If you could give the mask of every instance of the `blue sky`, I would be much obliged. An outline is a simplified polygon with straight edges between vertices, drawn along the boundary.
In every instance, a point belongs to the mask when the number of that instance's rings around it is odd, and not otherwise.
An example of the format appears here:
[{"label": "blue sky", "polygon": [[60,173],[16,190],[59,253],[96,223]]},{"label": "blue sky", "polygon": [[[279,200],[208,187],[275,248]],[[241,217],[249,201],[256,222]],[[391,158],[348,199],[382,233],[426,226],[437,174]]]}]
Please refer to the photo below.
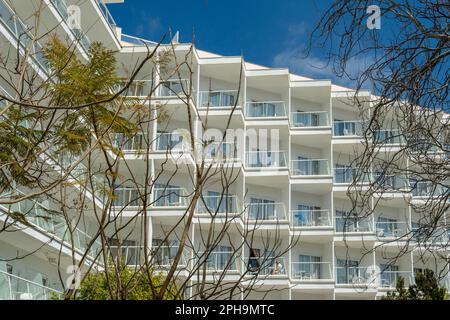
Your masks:
[{"label": "blue sky", "polygon": [[[165,1],[143,0],[125,0],[124,4],[113,4],[108,6],[116,21],[123,29],[124,33],[155,41],[158,41],[169,28],[174,32],[180,31],[180,42],[190,42],[194,30],[196,41],[196,46],[201,49],[224,55],[244,55],[246,61],[272,67],[288,67],[294,73],[319,79],[332,79],[335,83],[343,85],[351,85],[347,79],[336,79],[330,66],[320,50],[314,52],[306,58],[303,53],[309,33],[313,28],[328,0],[239,0],[179,0]],[[355,67],[361,62],[355,61]]]}]

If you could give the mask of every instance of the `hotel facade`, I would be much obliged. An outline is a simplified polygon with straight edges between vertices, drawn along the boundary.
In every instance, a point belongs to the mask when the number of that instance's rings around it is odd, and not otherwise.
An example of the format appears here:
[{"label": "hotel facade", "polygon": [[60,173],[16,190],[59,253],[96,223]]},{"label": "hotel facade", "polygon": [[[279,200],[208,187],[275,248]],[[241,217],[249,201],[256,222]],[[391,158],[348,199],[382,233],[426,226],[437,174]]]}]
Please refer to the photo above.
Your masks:
[{"label": "hotel facade", "polygon": [[[195,142],[209,134],[229,129],[237,138],[222,143],[216,138],[206,158],[220,157],[233,172],[233,183],[224,190],[219,180],[204,185],[202,202],[197,205],[190,233],[193,250],[186,250],[177,272],[180,279],[186,277],[202,246],[201,233],[212,223],[208,213],[212,207],[219,217],[214,226],[235,215],[227,234],[208,257],[206,271],[212,280],[216,272],[226,270],[223,281],[230,283],[243,280],[240,276],[256,265],[263,276],[256,282],[254,291],[235,295],[237,299],[378,299],[395,288],[398,277],[404,277],[407,285],[414,283],[414,273],[429,268],[439,273],[448,267],[448,260],[437,258],[430,252],[425,253],[412,238],[407,249],[392,264],[392,260],[403,248],[404,235],[416,228],[421,217],[410,205],[411,201],[421,202],[430,190],[426,184],[417,184],[413,190],[392,192],[372,201],[372,214],[364,219],[347,219],[347,214],[353,207],[347,193],[358,168],[351,167],[355,154],[363,150],[363,118],[353,99],[356,91],[335,85],[329,80],[315,80],[292,74],[286,69],[269,68],[246,62],[242,56],[223,56],[198,49],[187,43],[179,43],[175,36],[173,45],[162,45],[161,50],[171,47],[180,59],[190,52],[192,72],[182,69],[177,77],[162,79],[150,70],[160,66],[144,67],[124,94],[138,100],[146,100],[149,85],[161,83],[148,104],[163,104],[166,116],[149,123],[151,147],[146,162],[141,158],[142,135],[125,142],[120,134],[115,135],[115,141],[135,173],[148,169],[156,181],[150,195],[156,199],[148,210],[145,222],[149,241],[142,243],[142,220],[138,227],[127,227],[127,240],[120,243],[120,251],[130,266],[139,265],[143,248],[158,246],[161,266],[170,266],[178,241],[164,239],[165,232],[185,216],[192,187],[191,171],[195,166],[195,160],[186,144],[186,134],[192,124]],[[0,36],[2,57],[8,51],[24,53],[26,48],[34,53],[29,59],[30,67],[44,81],[49,73],[41,51],[50,33],[74,43],[80,61],[88,61],[88,48],[95,40],[114,51],[121,68],[118,73],[126,79],[125,67],[133,68],[157,43],[123,34],[105,5],[122,5],[120,0],[0,0]],[[27,212],[29,225],[13,224],[14,232],[0,232],[0,299],[48,299],[63,292],[62,278],[66,277],[72,260],[79,260],[92,236],[90,226],[95,224],[88,215],[75,230],[76,239],[69,241],[65,235],[66,224],[57,215],[47,216],[48,210],[58,210],[51,199],[32,199],[13,204],[0,204],[0,224],[5,223],[10,212]],[[137,188],[125,184],[117,189],[113,208],[122,215],[122,222],[135,217],[141,203],[135,199]],[[393,127],[378,132],[385,138],[385,153],[392,152],[404,142]],[[444,230],[435,240],[436,250],[447,253],[448,231]],[[93,207],[104,205],[100,197],[74,186],[72,192],[85,192]],[[358,92],[370,118],[372,95],[368,92]],[[251,246],[244,246],[249,227],[252,223],[259,230],[252,235]],[[265,239],[276,236],[282,249],[269,248]],[[192,100],[187,103],[179,98],[187,87],[192,89]],[[12,89],[0,79],[3,95],[14,96]],[[26,47],[35,34],[43,35],[30,49]],[[391,177],[393,185],[410,183],[397,177]],[[98,264],[89,252],[85,265]],[[79,26],[74,27],[73,13],[80,13]],[[191,108],[194,119],[189,123],[185,108]],[[449,288],[448,277],[441,279],[441,284]],[[39,19],[33,14],[40,11]]]}]

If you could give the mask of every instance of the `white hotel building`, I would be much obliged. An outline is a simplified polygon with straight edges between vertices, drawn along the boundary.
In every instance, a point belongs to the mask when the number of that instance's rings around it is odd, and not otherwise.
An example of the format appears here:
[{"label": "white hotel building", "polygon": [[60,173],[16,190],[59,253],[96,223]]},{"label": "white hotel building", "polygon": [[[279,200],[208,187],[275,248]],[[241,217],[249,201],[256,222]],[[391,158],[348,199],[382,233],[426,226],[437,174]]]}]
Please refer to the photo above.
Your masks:
[{"label": "white hotel building", "polygon": [[[355,150],[361,147],[362,127],[358,108],[352,104],[353,90],[332,84],[330,80],[315,80],[292,74],[286,69],[275,69],[252,64],[237,56],[228,57],[194,49],[194,72],[192,86],[196,96],[191,108],[197,117],[195,126],[208,114],[208,128],[223,128],[237,97],[241,67],[243,72],[237,108],[231,119],[230,128],[243,130],[276,129],[279,135],[278,151],[253,148],[246,142],[229,157],[238,174],[237,180],[228,191],[233,204],[226,211],[246,210],[244,214],[250,221],[256,214],[264,231],[276,230],[286,245],[295,237],[300,240],[277,261],[282,265],[276,276],[269,272],[260,285],[263,290],[277,289],[264,297],[270,299],[377,299],[395,287],[397,276],[405,276],[407,284],[412,282],[414,271],[430,268],[438,272],[446,262],[433,259],[432,254],[426,262],[419,247],[412,247],[388,268],[384,267],[390,254],[394,256],[400,250],[395,238],[413,228],[420,217],[404,200],[404,196],[420,199],[426,188],[404,195],[395,195],[381,201],[370,218],[344,225],[342,215],[352,208],[346,192],[352,180],[352,169],[348,167]],[[42,4],[38,33],[44,34],[50,29],[64,39],[80,38],[77,49],[78,56],[86,62],[86,50],[92,41],[100,41],[108,48],[116,51],[119,63],[131,66],[148,52],[139,39],[122,34],[104,4],[124,2],[119,0],[0,0],[0,38],[2,55],[8,50],[16,50],[20,34],[35,32],[35,13]],[[60,239],[57,219],[43,222],[36,216],[29,227],[18,226],[16,232],[0,232],[0,299],[45,299],[50,297],[50,292],[62,290],[57,268],[64,275],[70,260],[70,245]],[[187,118],[180,110],[187,107],[171,94],[180,87],[176,80],[166,81],[156,96],[167,103],[172,115],[168,123],[153,122],[152,134],[170,137],[172,130],[188,127]],[[186,202],[178,195],[157,202],[151,211],[148,229],[155,244],[161,238],[163,226],[169,226],[185,212]],[[160,168],[170,138],[159,138],[152,148],[150,168],[155,176]],[[190,186],[187,169],[180,169],[171,182],[171,189],[189,193]],[[73,4],[79,5],[81,14],[81,29],[70,28],[66,8]],[[138,97],[144,93],[149,80],[145,69],[129,94]],[[224,243],[209,266],[210,272],[220,268],[227,256],[228,245]],[[39,77],[46,77],[45,65],[38,54],[29,60]],[[125,155],[137,169],[142,167],[131,142],[125,150]],[[28,201],[16,205],[14,211],[32,206],[38,212],[40,207],[53,207],[49,201],[34,203]],[[245,259],[236,259],[229,276],[231,282],[247,265]],[[207,222],[199,209],[191,232],[194,239],[200,225]],[[213,204],[221,186],[213,186],[205,192]],[[181,57],[190,49],[190,43],[176,45],[176,54]],[[254,241],[252,251],[263,255],[262,239]],[[0,224],[4,221],[9,207],[0,204]],[[135,241],[129,240],[129,255],[140,244],[137,236]],[[81,238],[90,237],[88,228],[78,230]],[[7,95],[10,91],[0,78],[0,87]],[[393,148],[402,141],[393,139],[388,147]],[[166,166],[164,175],[169,175],[174,166]],[[242,257],[250,257],[250,248],[245,248]],[[22,36],[19,46],[26,46],[27,37]],[[250,298],[262,298],[264,292],[252,294]],[[237,233],[229,238],[239,240],[240,232],[229,229]],[[123,198],[131,195],[132,190],[124,190]],[[93,205],[101,205],[100,200],[92,198]],[[442,242],[448,241],[448,233],[443,233]],[[60,249],[62,258],[59,268],[57,262]],[[367,254],[362,253],[369,248],[378,248]],[[358,93],[370,99],[370,93]],[[209,103],[211,109],[207,112],[205,106]],[[20,260],[13,257],[27,255]],[[147,40],[149,46],[156,45]],[[82,250],[82,242],[77,247]]]}]

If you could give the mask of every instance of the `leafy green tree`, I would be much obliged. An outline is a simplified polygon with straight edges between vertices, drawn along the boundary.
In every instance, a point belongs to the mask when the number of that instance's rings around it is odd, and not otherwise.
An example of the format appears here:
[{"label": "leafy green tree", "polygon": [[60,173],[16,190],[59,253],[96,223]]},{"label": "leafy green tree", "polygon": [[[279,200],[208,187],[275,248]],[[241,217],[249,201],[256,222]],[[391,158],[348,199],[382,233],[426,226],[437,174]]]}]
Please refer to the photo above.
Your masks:
[{"label": "leafy green tree", "polygon": [[388,293],[384,299],[387,300],[447,300],[448,296],[447,289],[440,287],[438,282],[432,270],[426,269],[424,273],[418,272],[415,276],[415,284],[406,289],[404,285],[405,281],[403,277],[399,277],[396,286],[396,290]]},{"label": "leafy green tree", "polygon": [[[137,270],[124,266],[115,267],[111,262],[108,268],[108,272],[103,271],[96,273],[92,272],[87,275],[82,282],[76,298],[82,300],[151,300],[155,299],[152,293],[149,277],[151,277],[152,285],[156,288],[162,284],[164,280],[163,274],[154,272],[147,272],[144,268]],[[177,298],[176,295],[177,290],[175,285],[171,285],[169,290],[166,291],[162,300],[173,300]]]}]

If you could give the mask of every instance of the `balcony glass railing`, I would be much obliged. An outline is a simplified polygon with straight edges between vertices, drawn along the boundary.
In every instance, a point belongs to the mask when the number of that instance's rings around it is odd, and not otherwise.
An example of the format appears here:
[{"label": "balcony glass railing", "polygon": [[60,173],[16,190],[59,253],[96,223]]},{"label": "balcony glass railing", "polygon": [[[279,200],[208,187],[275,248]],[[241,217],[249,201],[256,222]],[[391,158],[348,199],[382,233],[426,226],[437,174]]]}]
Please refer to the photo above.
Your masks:
[{"label": "balcony glass railing", "polygon": [[246,163],[247,167],[252,168],[286,168],[286,155],[285,151],[247,151],[246,154]]},{"label": "balcony glass railing", "polygon": [[298,128],[307,128],[318,127],[329,126],[329,116],[328,118],[329,113],[325,111],[319,112],[291,112],[291,126]]},{"label": "balcony glass railing", "polygon": [[327,159],[303,159],[301,160],[292,160],[291,164],[292,176],[313,176],[330,175],[329,163]]},{"label": "balcony glass railing", "polygon": [[0,0],[0,21],[10,32],[19,43],[24,50],[30,50],[31,56],[36,60],[42,70],[43,69],[47,73],[47,62],[44,56],[42,46],[36,41],[33,42],[33,37],[30,33],[30,28],[25,25],[15,14],[14,12],[4,0]]},{"label": "balcony glass railing", "polygon": [[98,5],[106,21],[113,31],[115,32],[115,29],[117,25],[113,17],[109,11],[104,1],[105,0],[96,0],[96,2]]},{"label": "balcony glass railing", "polygon": [[[152,81],[150,80],[133,80],[133,82],[129,84],[129,85],[125,91],[120,94],[121,96],[130,97],[148,97],[152,92]],[[125,81],[121,81],[113,88],[113,92],[116,93],[124,89],[127,82]]]},{"label": "balcony glass railing", "polygon": [[372,274],[369,272],[368,267],[355,267],[349,266],[347,267],[336,267],[336,284],[353,284],[355,285],[360,284],[369,284],[371,281]]},{"label": "balcony glass railing", "polygon": [[332,279],[332,266],[330,262],[291,262],[291,278],[295,280],[317,280]]},{"label": "balcony glass railing", "polygon": [[112,257],[115,261],[119,260],[127,266],[139,266],[145,263],[145,248],[140,246],[110,246],[110,252]]},{"label": "balcony glass railing", "polygon": [[185,151],[189,150],[189,146],[188,142],[184,139],[183,135],[175,133],[158,133],[157,135],[155,147],[157,151],[169,151],[167,150],[176,151]]},{"label": "balcony glass railing", "polygon": [[140,193],[145,191],[144,190],[140,190],[136,188],[119,187],[121,188],[115,188],[114,193],[115,197],[113,201],[113,206],[120,207],[138,207],[142,205],[143,197],[145,195]]},{"label": "balcony glass railing", "polygon": [[235,107],[238,91],[236,90],[222,90],[218,91],[199,91],[199,108],[203,108],[226,107]]},{"label": "balcony glass railing", "polygon": [[268,276],[276,276],[274,275],[282,276],[287,274],[286,267],[285,257],[250,257],[243,260],[247,262],[247,271],[249,275]]},{"label": "balcony glass railing", "polygon": [[[152,250],[152,257],[153,255],[152,263],[157,265],[159,267],[171,267],[178,252],[179,246],[175,245],[171,246],[165,245],[153,245]],[[188,257],[187,250],[181,253],[181,258],[178,264],[178,267],[183,267],[187,266]]]},{"label": "balcony glass railing", "polygon": [[384,190],[382,191],[409,192],[410,189],[409,182],[409,181],[407,177],[395,175],[388,175],[380,173],[376,173],[378,174],[374,174],[374,182]]},{"label": "balcony glass railing", "polygon": [[204,156],[205,160],[212,160],[221,162],[226,161],[235,161],[239,160],[238,150],[236,144],[232,142],[213,142],[204,147]]},{"label": "balcony glass railing", "polygon": [[335,167],[334,170],[334,183],[339,184],[349,184],[357,182],[360,183],[366,183],[370,181],[370,174],[365,170],[361,168],[343,167]]},{"label": "balcony glass railing", "polygon": [[203,268],[203,263],[206,263],[206,271],[215,271],[219,272],[224,271],[231,271],[238,272],[238,260],[235,256],[235,253],[232,251],[212,251],[210,252],[199,252],[198,256],[201,257],[200,264],[200,270],[204,269]]},{"label": "balcony glass railing", "polygon": [[442,185],[434,183],[430,181],[421,181],[417,182],[411,182],[412,193],[413,197],[444,197],[449,194],[450,190],[450,188],[446,188]]},{"label": "balcony glass railing", "polygon": [[183,207],[187,206],[188,202],[188,197],[187,192],[184,188],[171,186],[166,187],[155,187],[153,190],[153,200],[154,198],[153,207]]},{"label": "balcony glass railing", "polygon": [[62,296],[62,292],[35,282],[26,279],[15,275],[10,274],[4,271],[0,270],[0,300],[48,300],[56,298],[60,298]]},{"label": "balcony glass railing", "polygon": [[202,214],[232,214],[239,213],[238,204],[238,200],[237,196],[233,195],[222,195],[217,196],[202,196],[198,203],[197,208],[197,213]]},{"label": "balcony glass railing", "polygon": [[379,282],[380,287],[385,288],[393,289],[396,288],[397,280],[401,277],[406,280],[405,281],[405,286],[407,287],[410,285],[414,284],[414,277],[412,272],[410,271],[394,271],[386,270],[381,272],[379,276],[380,284]]},{"label": "balcony glass railing", "polygon": [[337,214],[335,218],[335,226],[336,232],[354,233],[365,232],[373,232],[373,223],[371,218],[367,217],[362,217],[360,218],[352,216],[340,216]]},{"label": "balcony glass railing", "polygon": [[390,144],[388,145],[397,144],[402,144],[406,141],[402,134],[401,134],[399,130],[395,129],[391,130],[382,129],[374,132],[373,138],[373,142],[376,144]]},{"label": "balcony glass railing", "polygon": [[247,206],[249,220],[261,221],[274,220],[286,220],[286,213],[284,203],[249,203]]},{"label": "balcony glass railing", "polygon": [[[26,221],[37,229],[42,231],[50,236],[66,243],[84,254],[92,240],[92,237],[85,232],[78,228],[71,226],[71,232],[68,228],[68,224],[69,222],[53,210],[44,202],[39,202],[35,200],[26,199],[17,203],[15,203],[4,209],[7,212],[21,212],[25,217]],[[92,257],[95,257],[101,249],[101,243],[99,239],[97,239],[89,246],[88,255]],[[18,191],[18,195],[25,195]]]},{"label": "balcony glass railing", "polygon": [[[52,2],[57,11],[63,20],[68,24],[69,15],[68,8],[66,1],[67,0],[52,0]],[[89,50],[91,43],[87,36],[80,29],[70,28],[75,38],[80,44],[86,52]]]},{"label": "balcony glass railing", "polygon": [[422,244],[431,245],[435,244],[437,245],[441,244],[442,245],[447,245],[450,241],[450,229],[443,227],[436,227],[432,228],[425,225],[419,227],[417,223],[413,223],[411,230],[412,240]]},{"label": "balcony glass railing", "polygon": [[329,210],[292,210],[292,225],[295,227],[311,228],[318,227],[332,227],[331,215]]},{"label": "balcony glass railing", "polygon": [[376,225],[376,233],[378,237],[383,238],[387,237],[396,238],[405,237],[408,233],[409,226],[408,222],[400,221],[377,221],[375,225]]},{"label": "balcony glass railing", "polygon": [[147,147],[145,147],[145,138],[144,134],[138,133],[130,137],[125,135],[121,133],[115,133],[113,134],[112,135],[112,143],[114,147],[120,149],[125,152],[129,152],[142,150]]},{"label": "balcony glass railing", "polygon": [[173,97],[184,96],[186,91],[188,94],[190,89],[189,80],[187,79],[171,79],[167,80],[161,81],[159,88],[159,93],[160,97]]},{"label": "balcony glass railing", "polygon": [[285,107],[285,103],[281,101],[277,101],[273,102],[247,102],[246,107],[246,117],[253,118],[274,118],[287,117]]},{"label": "balcony glass railing", "polygon": [[361,121],[336,121],[336,119],[333,123],[333,135],[337,137],[344,137],[349,136],[362,137],[363,135],[363,122]]}]

